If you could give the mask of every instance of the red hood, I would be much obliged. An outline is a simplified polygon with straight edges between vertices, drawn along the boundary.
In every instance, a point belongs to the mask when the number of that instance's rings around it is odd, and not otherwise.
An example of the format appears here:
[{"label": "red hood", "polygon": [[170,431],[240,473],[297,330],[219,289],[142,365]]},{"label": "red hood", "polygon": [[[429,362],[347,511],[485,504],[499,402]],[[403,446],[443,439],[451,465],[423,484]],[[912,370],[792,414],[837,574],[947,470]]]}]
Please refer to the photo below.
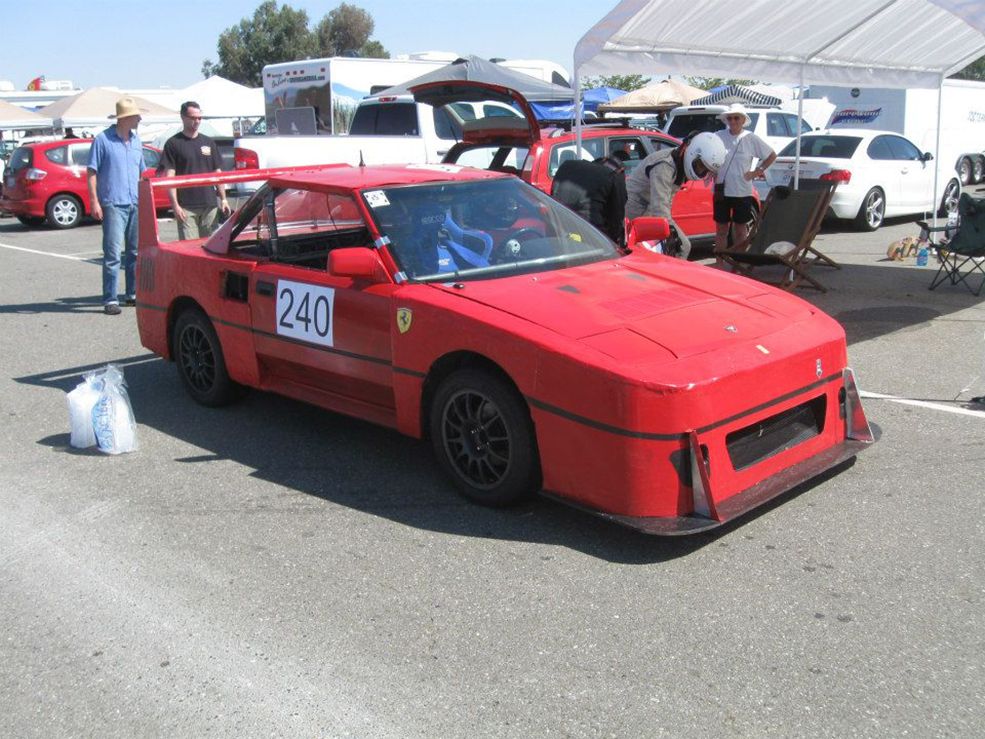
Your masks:
[{"label": "red hood", "polygon": [[704,267],[700,288],[694,285],[695,267],[669,258],[632,257],[555,271],[494,280],[466,282],[464,287],[450,292],[524,319],[573,340],[577,340],[622,361],[647,361],[647,346],[654,343],[681,358],[707,352],[727,344],[761,338],[790,327],[792,323],[809,319],[817,311],[801,299],[766,288],[760,284]]}]

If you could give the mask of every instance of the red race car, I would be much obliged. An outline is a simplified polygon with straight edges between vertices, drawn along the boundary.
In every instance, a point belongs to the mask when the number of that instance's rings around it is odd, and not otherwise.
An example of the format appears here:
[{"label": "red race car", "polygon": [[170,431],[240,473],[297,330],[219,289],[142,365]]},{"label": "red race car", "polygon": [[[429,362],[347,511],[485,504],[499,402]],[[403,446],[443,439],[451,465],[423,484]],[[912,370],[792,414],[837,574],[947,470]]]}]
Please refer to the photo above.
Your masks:
[{"label": "red race car", "polygon": [[[635,242],[666,237],[664,219],[637,219],[625,253],[574,213],[514,176],[448,165],[330,166],[315,169],[192,177],[142,183],[137,315],[143,346],[174,362],[193,399],[208,406],[229,403],[247,387],[271,391],[429,439],[439,463],[462,493],[483,505],[507,505],[539,491],[648,533],[678,535],[715,527],[854,455],[873,441],[846,358],[845,334],[837,322],[801,299],[756,281],[638,249]],[[160,242],[151,205],[152,188],[237,180],[266,182],[208,241]]]},{"label": "red race car", "polygon": [[[86,169],[92,141],[85,139],[60,139],[26,144],[14,150],[5,171],[0,208],[11,213],[27,226],[39,226],[46,222],[50,227],[66,229],[77,226],[91,211]],[[161,154],[157,149],[144,144],[143,155],[147,168],[143,174],[144,179],[155,177]],[[154,194],[157,210],[165,210],[171,206],[166,190],[158,189]]]}]

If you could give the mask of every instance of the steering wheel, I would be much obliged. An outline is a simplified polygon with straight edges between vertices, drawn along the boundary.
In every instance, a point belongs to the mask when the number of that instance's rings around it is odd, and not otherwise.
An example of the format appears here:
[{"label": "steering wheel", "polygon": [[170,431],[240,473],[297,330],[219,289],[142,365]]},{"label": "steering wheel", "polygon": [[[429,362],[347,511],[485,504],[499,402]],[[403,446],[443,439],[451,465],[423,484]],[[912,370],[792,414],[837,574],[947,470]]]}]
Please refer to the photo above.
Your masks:
[{"label": "steering wheel", "polygon": [[513,232],[499,243],[497,249],[496,262],[501,262],[516,261],[522,257],[522,244],[527,241],[537,238],[542,238],[542,234],[534,228],[528,227],[523,227]]}]

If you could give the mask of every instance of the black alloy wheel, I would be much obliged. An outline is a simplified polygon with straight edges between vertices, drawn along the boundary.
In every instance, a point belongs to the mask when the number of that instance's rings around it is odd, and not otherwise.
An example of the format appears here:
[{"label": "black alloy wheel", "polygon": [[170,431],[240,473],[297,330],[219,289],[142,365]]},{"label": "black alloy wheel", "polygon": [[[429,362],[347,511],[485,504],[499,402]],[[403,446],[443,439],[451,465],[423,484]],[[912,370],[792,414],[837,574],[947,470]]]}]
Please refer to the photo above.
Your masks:
[{"label": "black alloy wheel", "polygon": [[471,500],[487,506],[503,506],[519,502],[537,490],[540,485],[540,471],[534,431],[527,407],[514,388],[490,372],[469,369],[460,371],[446,379],[438,389],[431,404],[430,423],[431,441],[439,463],[451,477],[460,491]]},{"label": "black alloy wheel", "polygon": [[181,313],[175,324],[173,353],[180,376],[186,389],[195,401],[205,406],[216,407],[228,404],[242,395],[244,387],[232,381],[228,375],[220,343],[211,322],[202,312],[196,309],[188,309]]}]

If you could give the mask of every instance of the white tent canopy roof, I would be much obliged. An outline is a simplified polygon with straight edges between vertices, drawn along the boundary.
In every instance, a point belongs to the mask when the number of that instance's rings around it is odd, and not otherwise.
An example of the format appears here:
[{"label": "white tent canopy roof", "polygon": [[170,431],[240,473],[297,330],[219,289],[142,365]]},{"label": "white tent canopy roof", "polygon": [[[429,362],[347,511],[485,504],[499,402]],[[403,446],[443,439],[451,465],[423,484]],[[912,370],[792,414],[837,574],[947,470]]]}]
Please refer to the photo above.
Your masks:
[{"label": "white tent canopy roof", "polygon": [[262,88],[249,88],[219,76],[211,76],[175,93],[174,107],[178,108],[183,102],[191,100],[199,103],[203,114],[206,118],[233,117],[259,117],[264,115],[264,96]]},{"label": "white tent canopy roof", "polygon": [[50,128],[53,124],[50,119],[16,105],[0,100],[0,130],[26,130]]},{"label": "white tent canopy roof", "polygon": [[697,3],[692,0],[622,0],[580,39],[574,53],[575,75],[636,73],[655,75],[678,74],[742,77],[779,82],[799,82],[845,86],[937,88],[945,75],[953,74],[985,54],[985,4],[979,0],[747,0],[719,0]]},{"label": "white tent canopy roof", "polygon": [[[52,119],[56,128],[96,126],[107,127],[115,121],[111,117],[115,112],[116,101],[127,94],[116,89],[95,87],[86,90],[74,96],[63,98],[43,108],[41,114]],[[132,96],[141,112],[143,123],[167,123],[179,121],[178,112],[137,96]]]}]

